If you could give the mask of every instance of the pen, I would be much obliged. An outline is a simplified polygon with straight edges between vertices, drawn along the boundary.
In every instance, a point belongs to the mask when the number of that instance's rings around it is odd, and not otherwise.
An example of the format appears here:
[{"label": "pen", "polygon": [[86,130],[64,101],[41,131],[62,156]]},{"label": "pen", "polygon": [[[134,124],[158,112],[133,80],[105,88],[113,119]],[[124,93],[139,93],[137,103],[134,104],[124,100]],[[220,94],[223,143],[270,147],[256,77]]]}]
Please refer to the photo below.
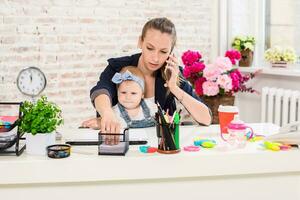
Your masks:
[{"label": "pen", "polygon": [[86,146],[95,145],[99,145],[99,142],[97,141],[68,141],[64,143],[67,143],[65,144],[80,146]]},{"label": "pen", "polygon": [[77,128],[82,129],[89,129],[89,127],[80,126]]},{"label": "pen", "polygon": [[174,118],[177,113],[177,111],[175,110],[172,117],[171,122],[174,122]]},{"label": "pen", "polygon": [[178,112],[178,113],[180,117],[180,114],[182,111],[181,107]]},{"label": "pen", "polygon": [[176,149],[179,149],[180,148],[179,143],[179,129],[180,117],[178,113],[175,113],[174,121],[173,122],[175,126],[174,130],[175,134],[174,136]]}]

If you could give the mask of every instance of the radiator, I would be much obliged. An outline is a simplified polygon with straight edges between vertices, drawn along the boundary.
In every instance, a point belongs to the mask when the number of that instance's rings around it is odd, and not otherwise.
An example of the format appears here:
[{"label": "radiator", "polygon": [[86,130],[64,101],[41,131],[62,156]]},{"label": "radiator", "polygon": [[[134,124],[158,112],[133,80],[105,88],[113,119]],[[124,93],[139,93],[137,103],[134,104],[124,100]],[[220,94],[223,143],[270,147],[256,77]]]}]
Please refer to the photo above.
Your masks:
[{"label": "radiator", "polygon": [[287,89],[278,88],[274,88],[264,87],[262,88],[261,109],[261,122],[265,122],[272,123],[282,126],[296,121],[300,121],[300,91],[295,91]]}]

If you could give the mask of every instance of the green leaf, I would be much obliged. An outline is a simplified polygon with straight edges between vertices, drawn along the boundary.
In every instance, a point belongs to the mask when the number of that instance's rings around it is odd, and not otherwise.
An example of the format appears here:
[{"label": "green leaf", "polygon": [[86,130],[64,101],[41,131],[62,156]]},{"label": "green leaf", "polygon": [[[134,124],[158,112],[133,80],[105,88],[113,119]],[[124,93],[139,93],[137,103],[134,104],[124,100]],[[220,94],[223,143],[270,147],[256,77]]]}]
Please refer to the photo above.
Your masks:
[{"label": "green leaf", "polygon": [[31,133],[34,135],[37,133],[44,133],[53,132],[57,127],[63,123],[63,119],[61,114],[61,110],[57,105],[53,103],[48,101],[46,96],[43,96],[34,104],[30,102],[26,101],[22,104],[21,109],[22,116],[20,122],[20,130],[23,132]]}]

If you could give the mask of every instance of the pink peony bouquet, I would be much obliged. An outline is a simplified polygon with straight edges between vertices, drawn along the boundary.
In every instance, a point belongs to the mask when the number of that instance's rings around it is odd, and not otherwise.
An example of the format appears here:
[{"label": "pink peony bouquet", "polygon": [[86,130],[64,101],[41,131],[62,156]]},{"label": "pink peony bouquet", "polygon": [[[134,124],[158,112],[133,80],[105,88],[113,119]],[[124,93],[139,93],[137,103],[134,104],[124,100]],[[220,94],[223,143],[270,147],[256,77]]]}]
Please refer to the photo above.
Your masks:
[{"label": "pink peony bouquet", "polygon": [[242,75],[239,70],[235,67],[233,67],[238,61],[241,57],[241,55],[238,51],[234,50],[228,50],[224,57],[219,57],[211,64],[205,65],[202,59],[202,55],[198,52],[189,50],[184,52],[181,58],[184,65],[183,76],[191,82],[194,88],[196,93],[200,96],[208,96],[227,95],[231,96],[235,93],[240,91],[243,92],[255,92],[255,90],[250,87],[247,87],[245,84],[248,80],[253,78],[255,75],[255,73],[251,73],[248,75]]}]

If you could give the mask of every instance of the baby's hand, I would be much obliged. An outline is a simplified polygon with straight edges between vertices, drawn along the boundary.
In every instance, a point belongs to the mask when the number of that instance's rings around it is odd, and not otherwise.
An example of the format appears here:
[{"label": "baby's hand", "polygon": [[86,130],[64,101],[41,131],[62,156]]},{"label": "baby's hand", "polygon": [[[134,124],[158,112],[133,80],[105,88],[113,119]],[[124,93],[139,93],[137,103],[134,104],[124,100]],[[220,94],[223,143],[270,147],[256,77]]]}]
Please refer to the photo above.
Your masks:
[{"label": "baby's hand", "polygon": [[89,119],[87,120],[82,122],[81,126],[87,128],[91,128],[96,130],[100,129],[100,118],[91,118],[93,119]]}]

